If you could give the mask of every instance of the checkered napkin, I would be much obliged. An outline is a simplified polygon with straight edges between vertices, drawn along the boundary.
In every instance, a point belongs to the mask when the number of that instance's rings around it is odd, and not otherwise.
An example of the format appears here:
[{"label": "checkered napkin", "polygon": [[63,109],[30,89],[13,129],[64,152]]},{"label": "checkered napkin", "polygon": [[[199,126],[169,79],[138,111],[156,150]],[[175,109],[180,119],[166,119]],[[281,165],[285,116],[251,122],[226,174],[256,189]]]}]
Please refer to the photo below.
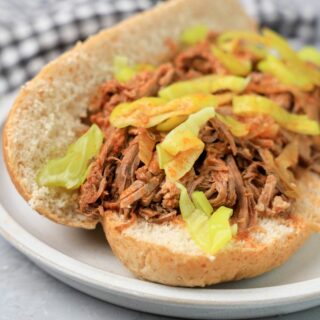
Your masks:
[{"label": "checkered napkin", "polygon": [[267,27],[277,31],[286,37],[296,49],[304,45],[309,44],[320,47],[320,0],[240,0],[247,12],[257,20],[261,27]]},{"label": "checkered napkin", "polygon": [[[132,14],[150,8],[160,0],[24,0],[0,0],[0,97],[15,89],[38,72],[42,66],[78,41],[86,38],[100,29],[111,25],[123,19]],[[320,0],[241,0],[246,10],[259,21],[261,25],[270,27],[282,33],[297,43],[313,43],[320,42]]]},{"label": "checkered napkin", "polygon": [[45,64],[73,45],[76,41],[85,39],[92,34],[103,28],[108,27],[134,13],[145,10],[156,4],[158,0],[24,0],[0,0],[0,96],[15,89],[38,72]]}]

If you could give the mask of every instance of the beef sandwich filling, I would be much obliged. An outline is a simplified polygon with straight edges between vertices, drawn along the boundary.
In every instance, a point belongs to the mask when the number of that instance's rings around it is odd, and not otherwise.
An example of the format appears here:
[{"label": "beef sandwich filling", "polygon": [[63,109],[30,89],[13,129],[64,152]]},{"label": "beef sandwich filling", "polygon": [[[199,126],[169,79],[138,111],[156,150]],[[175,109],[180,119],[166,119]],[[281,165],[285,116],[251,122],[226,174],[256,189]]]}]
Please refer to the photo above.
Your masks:
[{"label": "beef sandwich filling", "polygon": [[[179,45],[168,41],[172,52],[172,59],[158,66],[144,65],[129,65],[124,57],[116,57],[114,65],[114,78],[102,84],[99,93],[90,107],[87,122],[95,124],[102,133],[102,145],[94,156],[87,161],[88,167],[79,186],[79,211],[87,217],[96,219],[111,211],[117,211],[125,220],[124,228],[141,219],[154,223],[165,223],[182,217],[188,223],[191,213],[205,214],[208,221],[222,208],[229,209],[227,220],[232,234],[246,232],[257,225],[259,218],[267,217],[289,219],[292,205],[299,193],[296,180],[302,169],[320,173],[319,159],[320,153],[319,125],[320,99],[320,55],[315,49],[307,48],[295,53],[282,37],[269,30],[265,30],[260,34],[245,32],[226,32],[218,34],[209,31],[203,26],[197,26],[184,31]],[[192,209],[187,211],[187,204],[191,204]]]}]

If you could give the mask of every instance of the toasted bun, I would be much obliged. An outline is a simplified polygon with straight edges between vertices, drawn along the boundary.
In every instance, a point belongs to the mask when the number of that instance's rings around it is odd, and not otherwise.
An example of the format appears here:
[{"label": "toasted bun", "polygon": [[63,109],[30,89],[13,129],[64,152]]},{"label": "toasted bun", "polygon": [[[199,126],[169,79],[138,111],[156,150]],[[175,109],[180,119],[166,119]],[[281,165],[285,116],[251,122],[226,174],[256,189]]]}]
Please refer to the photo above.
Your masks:
[{"label": "toasted bun", "polygon": [[77,213],[77,206],[78,194],[74,192],[69,192],[56,188],[39,187],[35,181],[36,175],[40,168],[50,159],[63,154],[69,144],[75,140],[83,128],[80,118],[86,116],[87,109],[99,86],[102,82],[112,77],[111,67],[114,56],[119,54],[127,56],[133,63],[140,62],[158,64],[170,54],[163,42],[168,38],[178,40],[180,34],[186,27],[197,24],[206,24],[213,30],[236,29],[252,29],[256,26],[243,12],[237,1],[233,0],[224,1],[223,6],[219,1],[205,0],[200,1],[186,0],[174,0],[129,19],[118,25],[102,32],[90,38],[48,65],[31,81],[22,88],[15,102],[5,126],[3,134],[3,147],[5,160],[8,170],[17,189],[35,210],[54,221],[66,225],[91,229],[95,227],[99,220],[90,220]]},{"label": "toasted bun", "polygon": [[229,281],[253,277],[266,272],[282,264],[300,247],[313,231],[320,231],[320,180],[318,176],[310,173],[303,174],[300,183],[301,192],[295,208],[295,214],[289,219],[260,219],[257,228],[241,239],[235,239],[214,257],[203,253],[190,238],[184,224],[180,220],[161,225],[149,223],[142,219],[128,228],[122,229],[125,223],[119,215],[111,212],[105,215],[103,224],[108,241],[114,253],[137,277],[169,285],[180,286],[204,286]]},{"label": "toasted bun", "polygon": [[246,239],[233,239],[229,245],[215,256],[204,254],[194,243],[190,238],[184,224],[178,221],[160,225],[149,223],[141,219],[135,224],[121,232],[121,227],[125,222],[115,213],[110,213],[105,215],[103,224],[108,241],[114,253],[137,277],[151,281],[174,286],[185,286],[189,287],[202,286],[257,276],[282,264],[301,246],[310,233],[310,229],[300,218],[285,220],[266,219],[260,221],[259,229],[255,232],[251,232]]}]

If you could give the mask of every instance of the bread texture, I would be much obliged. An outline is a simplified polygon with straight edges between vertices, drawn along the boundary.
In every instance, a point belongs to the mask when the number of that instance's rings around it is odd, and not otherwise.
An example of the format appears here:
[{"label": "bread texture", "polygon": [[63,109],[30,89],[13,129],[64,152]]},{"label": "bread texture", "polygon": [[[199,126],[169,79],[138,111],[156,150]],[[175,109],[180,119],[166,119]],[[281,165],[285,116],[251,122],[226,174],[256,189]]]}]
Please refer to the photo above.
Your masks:
[{"label": "bread texture", "polygon": [[12,179],[18,190],[34,209],[53,221],[70,226],[92,229],[101,221],[109,243],[116,256],[138,277],[152,281],[175,286],[202,286],[255,276],[270,270],[285,262],[303,243],[311,233],[320,229],[320,180],[318,176],[302,173],[300,182],[302,191],[295,208],[295,214],[289,219],[261,219],[257,228],[246,237],[233,239],[229,245],[215,256],[204,254],[189,237],[183,222],[178,217],[174,222],[158,225],[140,219],[130,227],[123,229],[123,218],[115,212],[109,212],[100,220],[91,220],[78,213],[78,193],[56,188],[39,187],[36,182],[37,171],[50,159],[62,155],[66,149],[80,134],[83,129],[81,118],[85,117],[90,103],[94,97],[100,84],[112,77],[112,62],[115,55],[126,55],[132,63],[147,63],[158,64],[167,59],[171,51],[163,44],[168,38],[177,41],[181,33],[186,27],[197,24],[206,24],[211,29],[219,31],[229,29],[246,30],[255,29],[255,23],[244,14],[237,1],[229,0],[223,2],[208,0],[171,0],[147,12],[138,15],[110,29],[101,32],[85,41],[45,67],[36,77],[22,88],[10,113],[3,132],[3,146],[5,161]]},{"label": "bread texture", "polygon": [[151,281],[174,286],[184,286],[188,287],[212,285],[217,283],[253,277],[266,272],[284,263],[303,243],[310,234],[311,230],[307,224],[302,219],[297,217],[286,220],[264,219],[259,221],[259,228],[255,231],[250,233],[246,238],[234,239],[223,249],[214,256],[207,255],[198,248],[191,239],[183,223],[178,222],[158,225],[149,223],[141,219],[129,228],[121,231],[121,226],[124,222],[119,215],[111,212],[105,215],[103,224],[108,241],[114,253],[137,277]]},{"label": "bread texture", "polygon": [[223,6],[219,1],[205,0],[200,1],[186,0],[172,0],[149,11],[133,17],[112,28],[105,30],[90,38],[83,43],[79,43],[71,50],[49,64],[31,81],[22,88],[16,100],[6,123],[3,134],[3,146],[5,161],[11,177],[17,189],[33,208],[51,220],[66,225],[90,229],[94,229],[99,220],[90,220],[77,212],[78,204],[78,192],[69,192],[56,188],[39,187],[35,180],[38,171],[49,159],[62,155],[69,144],[75,140],[83,129],[81,118],[86,116],[87,110],[101,83],[112,78],[112,62],[115,55],[124,55],[133,63],[147,63],[158,64],[169,56],[169,50],[164,43],[168,38],[177,41],[181,33],[186,27],[197,24],[205,24],[214,30],[237,29],[241,30],[254,29],[255,25],[253,21],[245,15],[237,1],[231,0],[224,1]]}]

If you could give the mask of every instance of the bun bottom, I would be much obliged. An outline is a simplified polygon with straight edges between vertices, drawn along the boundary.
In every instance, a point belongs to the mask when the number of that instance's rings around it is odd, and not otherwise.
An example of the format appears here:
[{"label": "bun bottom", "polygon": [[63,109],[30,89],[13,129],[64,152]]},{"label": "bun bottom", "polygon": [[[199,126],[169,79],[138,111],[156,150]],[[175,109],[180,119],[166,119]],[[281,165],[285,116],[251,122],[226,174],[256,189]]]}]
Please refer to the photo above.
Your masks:
[{"label": "bun bottom", "polygon": [[284,220],[276,219],[260,219],[259,230],[253,231],[245,238],[235,239],[214,257],[201,252],[190,239],[183,223],[178,219],[172,222],[160,225],[149,223],[141,219],[131,226],[121,231],[124,222],[119,214],[110,212],[103,218],[103,224],[107,239],[114,253],[134,275],[139,278],[167,285],[190,287],[199,287],[257,276],[281,265],[300,247],[312,232],[311,228],[302,218],[296,217]]}]

